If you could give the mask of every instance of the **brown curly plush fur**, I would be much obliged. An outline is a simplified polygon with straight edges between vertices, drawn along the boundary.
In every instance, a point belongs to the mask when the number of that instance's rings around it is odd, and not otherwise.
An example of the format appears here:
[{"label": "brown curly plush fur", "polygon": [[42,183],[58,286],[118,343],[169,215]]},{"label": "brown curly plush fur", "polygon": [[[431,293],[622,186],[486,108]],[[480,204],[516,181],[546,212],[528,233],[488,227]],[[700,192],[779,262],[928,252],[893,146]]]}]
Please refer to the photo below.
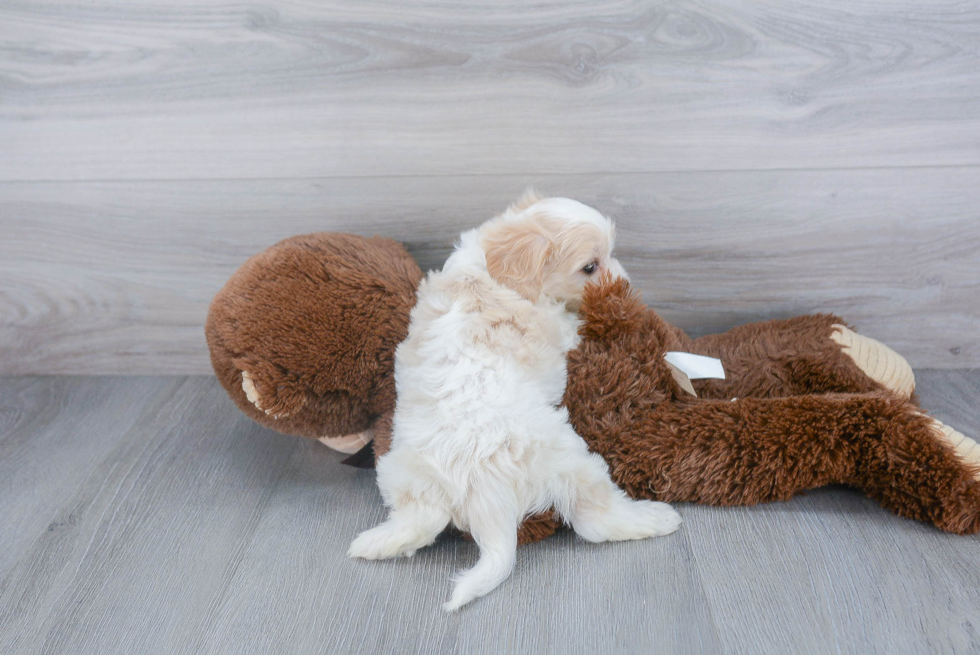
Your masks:
[{"label": "brown curly plush fur", "polygon": [[[308,437],[340,436],[368,429],[376,418],[394,407],[393,357],[396,345],[407,336],[408,314],[415,301],[415,289],[423,274],[404,247],[393,240],[332,233],[318,233],[288,238],[246,261],[212,301],[205,327],[213,367],[220,381],[236,405],[253,420],[281,432]],[[242,372],[249,373],[262,400],[262,411],[250,402],[242,388]]]},{"label": "brown curly plush fur", "polygon": [[[583,343],[569,355],[565,403],[577,432],[608,462],[614,480],[633,497],[737,506],[790,498],[801,491],[833,483],[854,486],[899,515],[929,522],[952,533],[973,533],[980,530],[980,484],[974,471],[936,438],[935,427],[912,400],[895,397],[863,373],[830,337],[838,316],[820,315],[743,326],[722,334],[692,340],[647,308],[622,280],[589,287],[581,309]],[[355,432],[373,424],[375,456],[388,452],[394,397],[392,374],[394,348],[405,334],[420,271],[396,243],[327,233],[285,241],[247,263],[216,299],[207,326],[215,370],[237,404],[250,416],[278,430],[309,436]],[[681,350],[722,358],[728,375],[725,381],[695,381],[698,399],[681,391],[662,358],[667,350]],[[253,407],[241,390],[241,369],[263,371],[261,397],[270,392],[289,415],[276,421]],[[521,544],[546,537],[561,525],[551,512],[527,519],[519,534]]]},{"label": "brown curly plush fur", "polygon": [[[971,533],[980,529],[980,483],[949,447],[937,440],[934,424],[914,403],[891,395],[872,381],[855,375],[848,359],[832,351],[821,357],[802,358],[806,381],[794,375],[801,355],[828,341],[836,317],[816,317],[750,326],[711,339],[711,350],[693,343],[693,351],[724,355],[732,350],[761,353],[755,367],[772,375],[729,375],[722,400],[687,396],[674,382],[663,359],[664,352],[678,348],[678,332],[642,303],[623,281],[590,288],[582,308],[584,343],[569,356],[569,382],[564,401],[577,432],[608,462],[615,481],[633,497],[724,505],[741,505],[788,499],[803,490],[836,483],[854,486],[899,515],[930,522],[950,532]],[[773,332],[794,337],[774,347]],[[787,395],[800,387],[811,390],[805,395]],[[785,377],[783,388],[772,383]]]}]

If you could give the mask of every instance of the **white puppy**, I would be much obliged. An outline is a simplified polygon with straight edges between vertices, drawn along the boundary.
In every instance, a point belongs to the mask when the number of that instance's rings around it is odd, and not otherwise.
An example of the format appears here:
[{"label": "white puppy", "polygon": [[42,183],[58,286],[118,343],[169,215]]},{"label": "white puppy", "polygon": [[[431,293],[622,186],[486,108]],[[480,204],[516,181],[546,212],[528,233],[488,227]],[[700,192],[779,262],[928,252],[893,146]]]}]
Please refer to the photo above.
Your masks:
[{"label": "white puppy", "polygon": [[503,214],[464,234],[441,272],[430,272],[419,288],[407,339],[397,347],[395,365],[397,395],[391,450],[377,462],[377,479],[384,501],[392,509],[386,522],[357,536],[348,555],[370,559],[407,556],[432,543],[450,522],[473,535],[481,554],[475,567],[461,574],[445,610],[452,611],[495,588],[510,575],[515,561],[517,529],[524,517],[554,507],[579,535],[592,542],[637,539],[674,532],[682,520],[666,503],[630,500],[611,480],[604,460],[591,452],[570,425],[567,410],[559,407],[566,384],[566,353],[577,344],[578,317],[570,311],[579,306],[586,281],[604,271],[626,275],[612,255],[614,224],[595,210],[568,198],[537,199],[530,193]]}]

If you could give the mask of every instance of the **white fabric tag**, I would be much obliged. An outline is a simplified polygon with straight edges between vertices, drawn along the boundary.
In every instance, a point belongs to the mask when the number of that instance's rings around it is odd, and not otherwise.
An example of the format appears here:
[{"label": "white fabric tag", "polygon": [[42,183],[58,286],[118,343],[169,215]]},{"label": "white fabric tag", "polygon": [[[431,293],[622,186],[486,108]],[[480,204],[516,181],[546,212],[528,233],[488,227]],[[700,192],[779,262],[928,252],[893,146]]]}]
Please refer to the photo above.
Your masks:
[{"label": "white fabric tag", "polygon": [[684,352],[670,351],[665,354],[665,359],[668,363],[682,372],[690,379],[725,379],[725,375],[721,360],[714,358]]}]

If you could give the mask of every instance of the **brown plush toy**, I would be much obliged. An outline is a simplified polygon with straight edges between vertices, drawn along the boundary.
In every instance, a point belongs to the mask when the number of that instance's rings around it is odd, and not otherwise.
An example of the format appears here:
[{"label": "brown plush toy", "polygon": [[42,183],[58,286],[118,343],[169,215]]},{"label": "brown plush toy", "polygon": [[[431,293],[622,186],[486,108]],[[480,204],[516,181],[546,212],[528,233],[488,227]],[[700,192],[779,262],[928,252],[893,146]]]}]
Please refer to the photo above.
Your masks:
[{"label": "brown plush toy", "polygon": [[[899,515],[929,522],[944,530],[964,534],[980,531],[980,445],[923,413],[915,402],[913,373],[905,360],[879,342],[857,334],[835,316],[819,315],[742,326],[728,332],[692,340],[644,305],[624,280],[607,280],[589,287],[581,308],[583,343],[569,355],[565,400],[574,428],[609,465],[613,480],[634,498],[727,505],[743,505],[787,499],[802,491],[834,483],[854,486]],[[401,246],[390,240],[326,233],[291,238],[248,260],[214,299],[206,328],[214,369],[230,396],[247,415],[278,431],[318,438],[347,453],[373,439],[374,456],[387,452],[394,401],[393,352],[407,332],[408,318],[421,272]],[[726,379],[693,381],[697,397],[684,390],[663,358],[669,350],[719,357],[725,367]],[[520,530],[521,543],[544,538],[561,525],[556,517],[549,513],[529,518]]]}]

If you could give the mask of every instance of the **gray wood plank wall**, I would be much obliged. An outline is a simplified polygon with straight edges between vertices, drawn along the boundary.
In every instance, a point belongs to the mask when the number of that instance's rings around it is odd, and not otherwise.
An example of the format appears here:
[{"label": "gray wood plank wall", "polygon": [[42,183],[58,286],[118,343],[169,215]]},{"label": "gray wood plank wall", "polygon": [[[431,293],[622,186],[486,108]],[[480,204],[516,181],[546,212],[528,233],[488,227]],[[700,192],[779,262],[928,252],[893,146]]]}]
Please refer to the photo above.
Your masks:
[{"label": "gray wood plank wall", "polygon": [[0,373],[207,373],[209,366],[201,327],[210,298],[249,255],[288,235],[325,229],[387,235],[404,241],[425,267],[438,267],[458,232],[496,213],[528,184],[595,205],[619,221],[621,255],[647,299],[670,319],[698,335],[753,320],[830,310],[906,354],[913,365],[949,368],[980,366],[980,1],[879,3],[862,0],[763,2],[323,2],[266,1],[244,5],[195,0],[160,3],[99,1],[50,4],[6,1],[0,8]]}]

